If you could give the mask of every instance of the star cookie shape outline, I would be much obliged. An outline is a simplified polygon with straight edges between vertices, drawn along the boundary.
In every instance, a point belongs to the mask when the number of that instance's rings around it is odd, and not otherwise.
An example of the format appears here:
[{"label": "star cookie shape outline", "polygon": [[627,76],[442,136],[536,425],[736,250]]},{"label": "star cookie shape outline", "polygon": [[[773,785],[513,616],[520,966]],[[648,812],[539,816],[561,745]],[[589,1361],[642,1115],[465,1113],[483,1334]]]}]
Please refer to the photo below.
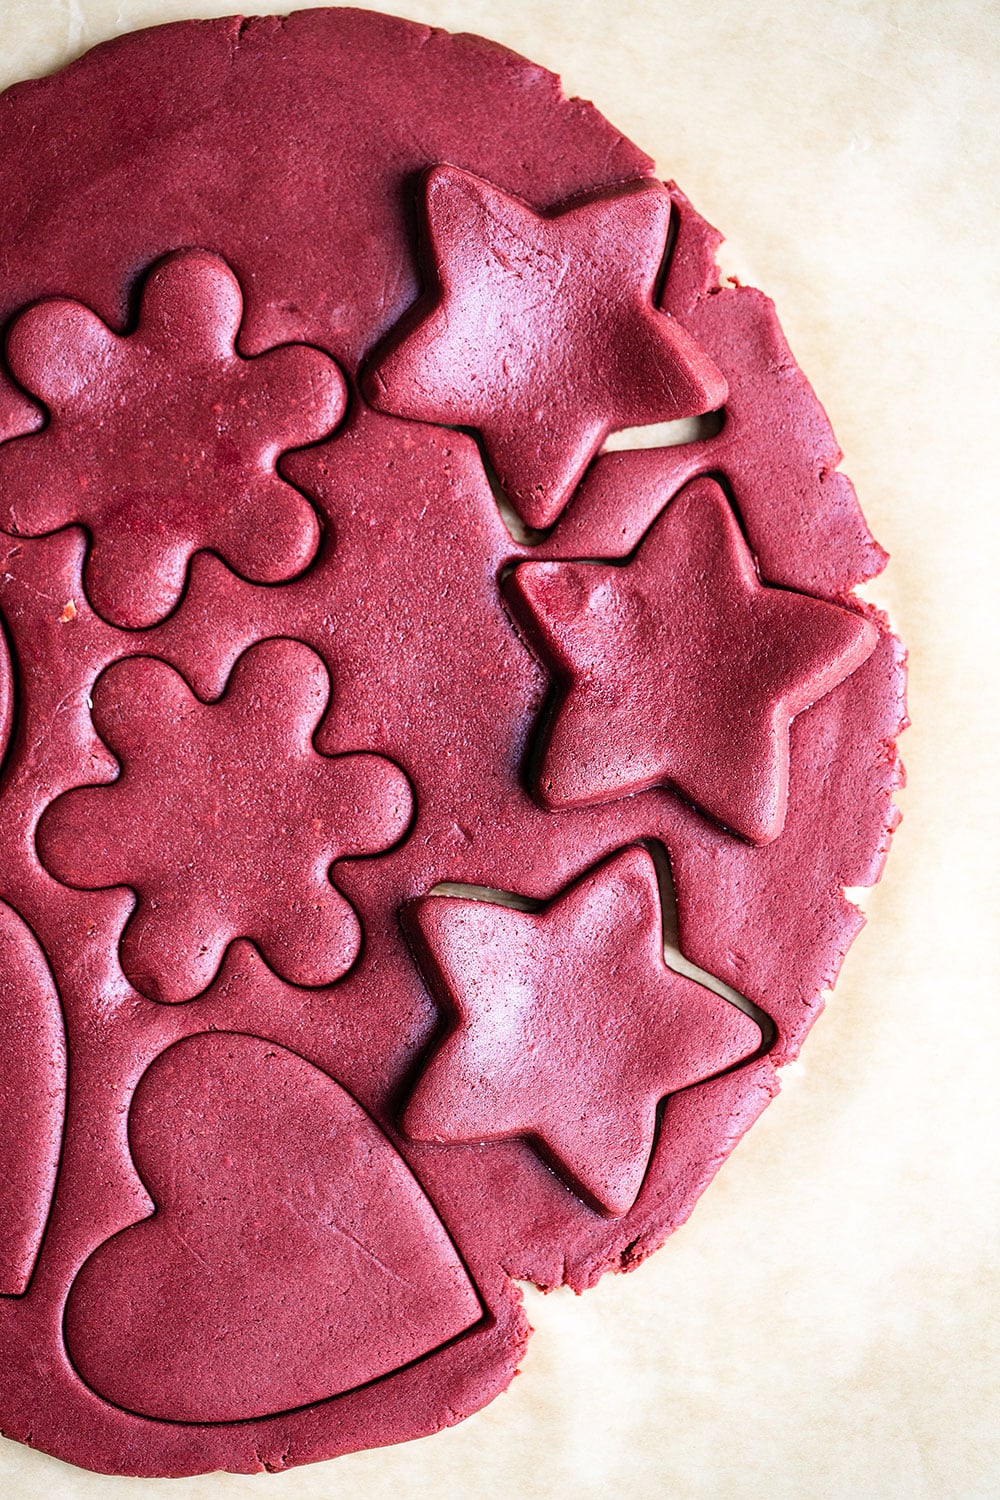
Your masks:
[{"label": "star cookie shape outline", "polygon": [[522,561],[507,579],[507,596],[537,653],[555,677],[561,696],[543,732],[544,746],[533,789],[550,810],[593,806],[662,785],[670,786],[720,823],[758,845],[772,842],[784,826],[788,798],[789,730],[792,718],[862,665],[878,643],[878,630],[864,615],[836,604],[761,583],[752,554],[720,486],[707,478],[692,482],[661,512],[630,559],[623,561]]},{"label": "star cookie shape outline", "polygon": [[615,854],[536,912],[461,896],[429,895],[416,903],[411,915],[415,951],[433,992],[456,1018],[423,1069],[404,1111],[402,1126],[409,1138],[451,1144],[527,1137],[579,1194],[614,1217],[625,1215],[637,1198],[655,1144],[658,1106],[666,1096],[714,1076],[757,1054],[762,1042],[761,1028],[745,1011],[666,964],[658,878],[652,856],[635,845]]},{"label": "star cookie shape outline", "polygon": [[503,489],[526,526],[540,529],[552,526],[610,431],[705,414],[723,405],[727,382],[707,354],[676,320],[655,306],[654,296],[670,223],[670,196],[660,184],[646,180],[588,196],[541,215],[492,183],[450,166],[436,166],[426,175],[423,204],[434,286],[374,354],[362,386],[371,405],[390,414],[475,429]]}]

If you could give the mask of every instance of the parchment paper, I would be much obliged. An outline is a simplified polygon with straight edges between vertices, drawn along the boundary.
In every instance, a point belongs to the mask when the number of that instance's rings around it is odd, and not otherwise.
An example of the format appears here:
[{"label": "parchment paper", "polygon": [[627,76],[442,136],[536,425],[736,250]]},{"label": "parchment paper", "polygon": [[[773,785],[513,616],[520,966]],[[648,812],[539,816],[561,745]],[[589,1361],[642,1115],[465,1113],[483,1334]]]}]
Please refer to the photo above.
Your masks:
[{"label": "parchment paper", "polygon": [[[911,651],[911,729],[903,742],[911,783],[886,880],[866,901],[871,923],[850,954],[835,996],[783,1088],[672,1243],[631,1276],[607,1278],[587,1296],[526,1294],[536,1334],[513,1389],[480,1415],[432,1439],[274,1476],[137,1481],[101,1479],[0,1440],[0,1494],[7,1500],[301,1500],[347,1496],[376,1500],[560,1500],[617,1495],[752,1500],[920,1500],[1000,1494],[995,1394],[998,1384],[997,1042],[997,410],[1000,13],[986,0],[634,1],[613,6],[597,0],[389,0],[396,14],[493,37],[562,73],[568,92],[591,97],[729,236],[726,266],[773,295],[792,347],[829,411],[872,528],[895,561],[868,593],[889,608]],[[0,0],[0,83],[51,70],[110,34],[159,21],[230,13],[227,0]]]}]

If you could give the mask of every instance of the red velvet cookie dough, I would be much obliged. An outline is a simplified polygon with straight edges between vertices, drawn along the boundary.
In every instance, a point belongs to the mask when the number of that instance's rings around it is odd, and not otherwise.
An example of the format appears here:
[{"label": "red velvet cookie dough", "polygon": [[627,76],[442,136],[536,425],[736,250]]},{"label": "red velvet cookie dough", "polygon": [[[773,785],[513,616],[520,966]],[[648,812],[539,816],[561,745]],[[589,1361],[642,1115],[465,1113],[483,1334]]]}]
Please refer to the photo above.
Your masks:
[{"label": "red velvet cookie dough", "polygon": [[35,837],[42,866],[65,885],[87,890],[129,885],[137,895],[138,907],[121,937],[122,970],[140,993],[160,1002],[188,1001],[210,986],[231,940],[251,937],[273,969],[294,984],[314,986],[332,983],[352,966],[362,937],[355,913],[327,878],[329,867],[343,856],[377,854],[404,835],[414,808],[407,778],[393,763],[377,755],[320,756],[312,744],[331,697],[328,670],[316,653],[296,640],[268,640],[250,647],[233,669],[225,696],[218,704],[202,704],[174,668],[149,657],[127,658],[110,666],[93,687],[93,725],[121,764],[121,774],[109,785],[70,790],[45,810]]},{"label": "red velvet cookie dough", "polygon": [[52,976],[38,943],[22,920],[5,904],[0,904],[0,1051],[4,1061],[3,1124],[0,1133],[0,1177],[4,1213],[0,1219],[0,1296],[19,1297],[27,1291],[40,1249],[59,1162],[65,1117],[66,1091],[66,1049],[63,1021]]},{"label": "red velvet cookie dough", "polygon": [[[715,232],[589,104],[564,98],[553,76],[492,44],[350,9],[182,24],[124,37],[0,98],[0,189],[6,212],[0,387],[0,668],[0,940],[3,1064],[13,1105],[0,1118],[0,1431],[97,1471],[151,1475],[275,1469],[431,1432],[479,1408],[510,1383],[528,1336],[515,1279],[580,1288],[651,1253],[675,1228],[778,1087],[775,1065],[796,1053],[861,919],[842,889],[877,880],[894,822],[895,736],[902,724],[902,648],[851,589],[881,567],[825,418],[761,293],[717,286]],[[558,616],[589,568],[619,586],[614,627],[591,649],[608,693],[673,673],[671,692],[600,726],[616,776],[582,798],[538,798],[538,755],[560,722],[542,621],[555,590]],[[600,453],[609,429],[723,407],[719,434],[678,448]],[[673,880],[682,952],[703,974],[681,978],[662,962],[660,893]],[[692,625],[670,662],[659,630],[623,628],[660,596]],[[508,532],[493,487],[546,539],[531,548]],[[707,780],[682,777],[699,735],[716,750]],[[641,730],[657,751],[656,774],[628,779]],[[730,709],[763,737],[719,731]],[[565,674],[581,690],[590,659],[576,652]],[[497,1068],[471,1066],[480,1042]]]},{"label": "red velvet cookie dough", "polygon": [[344,1089],[304,1059],[254,1036],[218,1033],[185,1038],[156,1058],[136,1090],[130,1114],[130,1150],[157,1212],[104,1243],[88,1260],[72,1287],[66,1319],[67,1348],[87,1385],[121,1408],[172,1422],[230,1422],[298,1408],[366,1384],[419,1358],[479,1322],[483,1310],[447,1234],[399,1155]]}]

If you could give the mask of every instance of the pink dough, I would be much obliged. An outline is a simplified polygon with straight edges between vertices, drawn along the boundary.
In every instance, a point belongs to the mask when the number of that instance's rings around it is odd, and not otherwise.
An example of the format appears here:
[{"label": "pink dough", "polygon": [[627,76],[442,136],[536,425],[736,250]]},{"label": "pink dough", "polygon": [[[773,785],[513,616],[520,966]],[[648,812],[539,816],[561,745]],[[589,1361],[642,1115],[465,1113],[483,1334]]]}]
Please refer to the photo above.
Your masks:
[{"label": "pink dough", "polygon": [[[717,286],[715,233],[635,146],[546,72],[492,44],[350,9],[173,25],[121,38],[0,98],[0,188],[5,224],[0,375],[0,976],[5,1110],[0,1111],[0,1431],[86,1468],[147,1476],[276,1469],[430,1433],[475,1411],[510,1384],[529,1336],[517,1280],[581,1288],[652,1253],[676,1228],[777,1089],[776,1067],[799,1049],[862,919],[843,891],[878,879],[895,819],[904,655],[882,617],[851,592],[885,561],[866,529],[828,424],[761,293]],[[608,431],[723,407],[716,436],[674,448],[602,454]],[[663,962],[663,905],[672,878],[686,977]],[[549,533],[533,548],[507,530],[510,511]]]},{"label": "pink dough", "polygon": [[27,1290],[42,1241],[61,1151],[66,1099],[66,1049],[62,1017],[52,977],[44,957],[29,929],[6,904],[0,904],[0,1055],[3,1072],[3,1109],[0,1124],[0,1179],[4,1212],[0,1218],[0,1296],[18,1297]]},{"label": "pink dough", "polygon": [[378,755],[319,756],[311,743],[331,692],[327,669],[317,654],[298,642],[272,639],[251,647],[233,670],[225,697],[218,705],[202,705],[174,669],[152,658],[128,658],[109,667],[93,689],[93,725],[122,763],[122,776],[111,785],[70,791],[48,807],[37,829],[37,847],[42,864],[62,883],[85,890],[130,885],[138,896],[138,907],[121,938],[122,970],[140,992],[163,1003],[190,1000],[209,986],[232,939],[249,936],[278,975],[301,985],[324,985],[341,977],[356,959],[361,937],[357,916],[327,878],[329,865],[345,855],[378,853],[404,835],[413,810],[408,780],[393,763]]},{"label": "pink dough", "polygon": [[313,348],[285,347],[246,361],[233,352],[243,306],[234,274],[217,257],[193,250],[170,257],[153,272],[145,286],[138,329],[121,338],[79,302],[53,299],[30,308],[13,323],[6,350],[10,372],[49,410],[49,426],[27,442],[0,448],[3,524],[14,535],[37,536],[76,522],[87,526],[93,539],[86,570],[88,598],[113,623],[133,628],[154,625],[179,603],[191,554],[204,547],[215,549],[236,572],[260,582],[284,582],[303,570],[316,552],[319,527],[310,503],[274,471],[279,453],[329,434],[345,411],[345,383],[335,363]]}]

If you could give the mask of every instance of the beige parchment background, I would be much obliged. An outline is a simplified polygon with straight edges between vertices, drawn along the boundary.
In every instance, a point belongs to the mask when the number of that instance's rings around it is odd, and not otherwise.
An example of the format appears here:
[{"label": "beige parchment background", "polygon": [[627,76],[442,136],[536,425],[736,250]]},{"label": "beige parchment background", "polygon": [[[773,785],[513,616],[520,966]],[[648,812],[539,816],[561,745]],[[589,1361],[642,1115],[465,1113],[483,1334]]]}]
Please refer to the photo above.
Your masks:
[{"label": "beige parchment background", "polygon": [[[866,901],[870,922],[848,959],[836,994],[779,1097],[723,1170],[684,1230],[637,1273],[607,1279],[586,1296],[527,1294],[536,1334],[511,1392],[456,1429],[416,1443],[272,1476],[143,1481],[100,1479],[0,1439],[0,1497],[22,1500],[579,1500],[627,1493],[667,1500],[963,1500],[1000,1494],[997,1175],[998,963],[997,803],[998,327],[1000,11],[984,0],[624,0],[387,0],[386,10],[497,39],[562,73],[567,91],[592,98],[729,236],[727,265],[774,296],[792,346],[829,410],[874,533],[895,556],[888,575],[871,588],[911,646],[911,729],[903,743],[911,782],[886,880]],[[109,35],[161,20],[225,14],[238,7],[217,0],[0,0],[0,84],[51,70]]]}]

